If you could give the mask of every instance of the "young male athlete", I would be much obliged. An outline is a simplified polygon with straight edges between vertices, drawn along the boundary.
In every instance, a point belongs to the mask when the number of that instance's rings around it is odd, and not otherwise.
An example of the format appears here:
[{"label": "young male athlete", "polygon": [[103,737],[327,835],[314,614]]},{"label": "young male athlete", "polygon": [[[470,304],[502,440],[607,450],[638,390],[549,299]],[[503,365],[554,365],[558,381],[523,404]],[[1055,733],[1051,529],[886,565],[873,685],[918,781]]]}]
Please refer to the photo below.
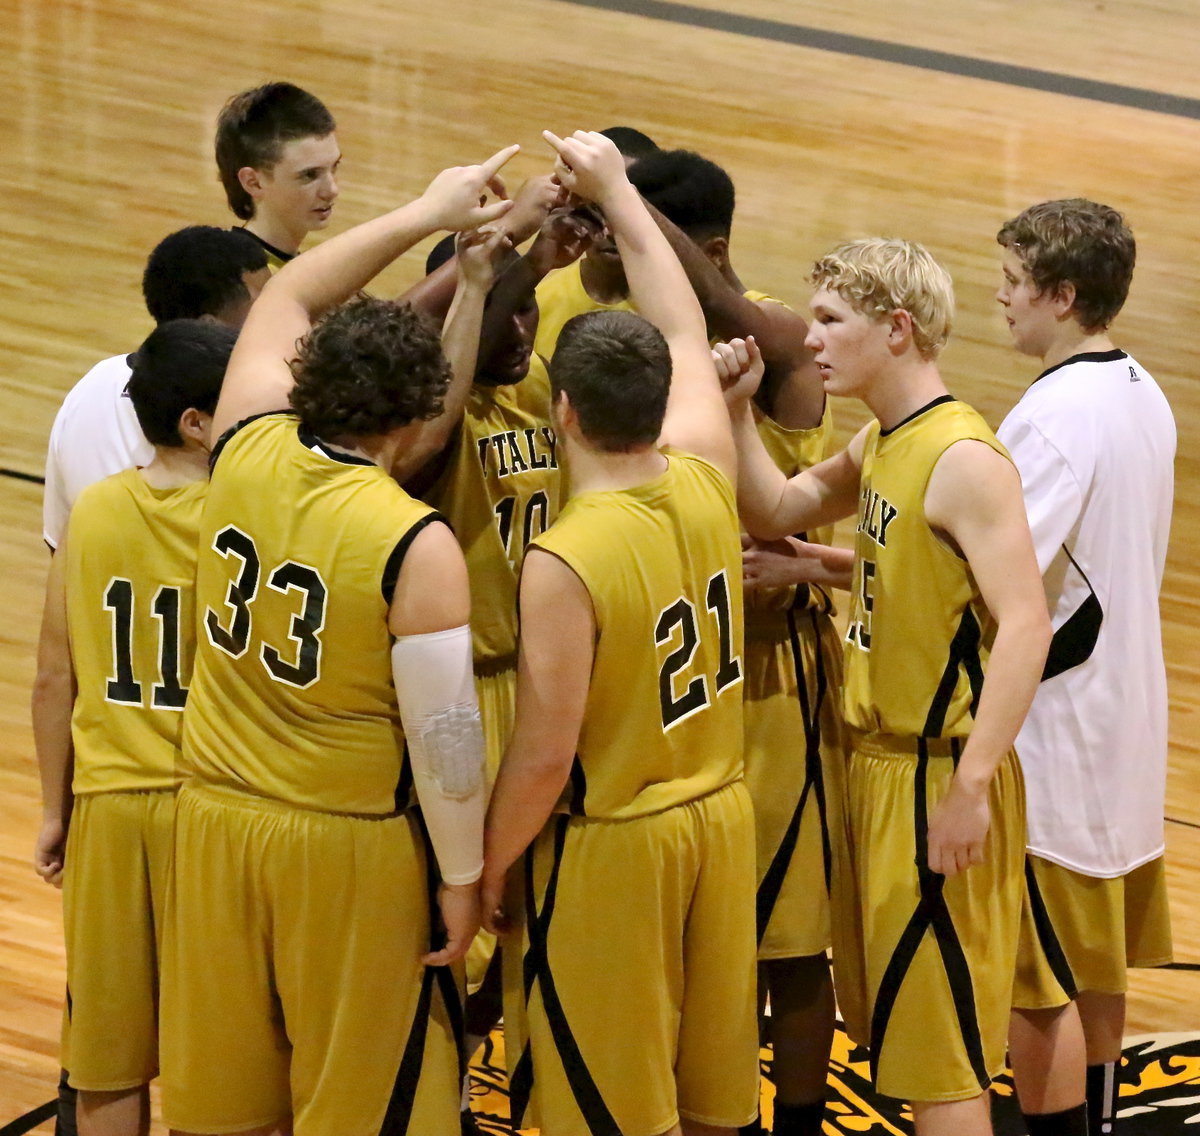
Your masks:
[{"label": "young male athlete", "polygon": [[770,540],[859,511],[845,664],[844,715],[852,730],[847,799],[847,873],[835,883],[834,961],[839,998],[851,1037],[869,1045],[877,1090],[911,1101],[920,1136],[990,1134],[987,1086],[1003,1067],[1021,902],[1024,818],[1021,778],[1012,745],[1040,675],[1050,632],[1015,469],[979,414],[947,394],[935,360],[948,335],[954,300],[949,276],[922,247],[901,241],[872,239],[844,244],[815,264],[810,336],[827,393],[860,397],[877,416],[843,452],[788,480],[761,443],[749,402],[762,362],[743,343],[720,347],[727,378],[742,376],[730,395],[739,460],[739,507],[750,533]]},{"label": "young male athlete", "polygon": [[[458,1055],[443,1003],[453,980],[427,969],[462,957],[477,927],[485,788],[483,742],[472,678],[466,569],[454,536],[431,509],[409,498],[391,477],[445,442],[440,414],[451,377],[434,329],[409,308],[366,297],[343,303],[403,251],[439,228],[464,229],[502,214],[509,204],[480,204],[513,146],[481,165],[443,171],[419,199],[322,245],[283,269],[267,286],[246,323],[216,412],[212,480],[201,529],[196,596],[201,635],[183,742],[190,779],[179,795],[173,901],[163,971],[164,1116],[177,1132],[328,1134],[454,1132],[458,1122]],[[458,390],[455,418],[469,382],[489,273],[463,282],[458,302],[470,348],[454,341],[455,312],[446,331]],[[435,894],[448,941],[431,952],[428,875],[442,878]],[[427,828],[434,858],[426,864],[421,828]],[[424,821],[407,806],[415,785]]]},{"label": "young male athlete", "polygon": [[[556,433],[569,473],[570,497],[556,523],[527,548],[520,586],[521,630],[516,723],[488,811],[484,914],[492,928],[503,928],[510,911],[521,932],[506,945],[506,1037],[515,1117],[528,1105],[547,1136],[618,1132],[631,1136],[730,1132],[756,1114],[758,1077],[754,1006],[754,825],[742,775],[740,549],[732,483],[734,456],[699,308],[676,258],[626,177],[617,147],[599,134],[579,132],[567,140],[545,135],[560,153],[560,178],[574,192],[596,203],[618,244],[633,295],[646,318],[618,311],[588,314],[566,325],[550,368]],[[519,860],[522,866],[512,897],[504,899],[506,876]]]},{"label": "young male athlete", "polygon": [[272,269],[277,269],[296,255],[308,233],[327,227],[338,192],[337,174],[341,159],[334,118],[319,98],[288,82],[274,82],[231,96],[218,117],[215,144],[216,162],[229,207],[268,254]]},{"label": "young male athlete", "polygon": [[[515,705],[517,622],[517,583],[526,545],[552,523],[559,511],[562,492],[556,440],[550,418],[550,386],[545,362],[532,349],[539,316],[534,287],[550,270],[574,262],[589,245],[592,230],[580,219],[560,209],[543,224],[541,232],[523,257],[513,254],[489,296],[474,381],[460,423],[447,447],[406,485],[446,517],[464,550],[472,596],[471,620],[474,670],[487,749],[489,776],[494,777],[511,732]],[[501,1017],[500,968],[493,937],[485,931],[474,940],[467,959],[466,1054],[469,1059]],[[453,255],[454,244],[449,237],[434,248],[425,266],[430,275]],[[464,1131],[473,1131],[471,1118],[464,1113]]]},{"label": "young male athlete", "polygon": [[[761,994],[769,997],[775,1095],[773,1129],[777,1136],[807,1136],[821,1131],[835,1016],[834,996],[826,953],[830,945],[829,889],[832,861],[830,811],[839,808],[845,758],[840,716],[841,650],[830,592],[815,585],[758,586],[769,557],[791,566],[791,547],[752,545],[744,552],[746,663],[744,691],[746,780],[755,808],[758,860],[757,924]],[[721,340],[753,338],[769,364],[754,401],[759,433],[776,464],[788,477],[826,457],[833,424],[819,372],[804,342],[809,329],[803,318],[765,293],[746,289],[731,264],[729,247],[735,201],[733,181],[721,167],[693,151],[658,151],[636,160],[628,173],[673,246],[701,303],[710,335]],[[827,544],[830,534],[814,531],[813,539]]]},{"label": "young male athlete", "polygon": [[1054,633],[1043,679],[1017,741],[1028,791],[1029,894],[1014,1002],[1011,1057],[1031,1135],[1111,1132],[1124,1021],[1126,966],[1158,966],[1172,958],[1163,862],[1167,734],[1167,693],[1158,608],[1171,514],[1176,433],[1170,406],[1150,374],[1112,342],[1107,329],[1125,302],[1134,267],[1135,239],[1117,210],[1080,198],[1035,204],[1000,228],[1004,280],[997,294],[1018,351],[1042,360],[1043,370],[998,431],[1019,470]]},{"label": "young male athlete", "polygon": [[[550,274],[539,284],[537,297],[541,316],[534,350],[545,359],[551,359],[562,327],[574,316],[590,311],[615,310],[632,310],[627,282],[616,244],[610,232],[603,230],[584,257],[556,272]],[[643,156],[658,150],[656,143],[642,132],[630,127],[616,126],[599,132],[614,143],[628,166]]]},{"label": "young male athlete", "polygon": [[43,823],[35,851],[35,869],[47,881],[63,887],[68,986],[62,1062],[77,1093],[76,1118],[82,1136],[140,1136],[149,1128],[148,1082],[158,1073],[158,963],[174,817],[182,720],[194,655],[196,547],[207,478],[210,422],[237,332],[215,323],[181,319],[161,324],[138,349],[129,383],[130,401],[155,454],[144,468],[126,470],[84,489],[71,515],[68,535],[51,564],[32,713],[43,788]]},{"label": "young male athlete", "polygon": [[[54,420],[49,439],[43,509],[43,538],[53,551],[65,533],[70,509],[80,492],[88,485],[120,471],[153,460],[154,448],[142,433],[126,390],[130,375],[129,354],[119,354],[97,363],[68,393]],[[142,289],[147,309],[157,324],[180,319],[208,319],[239,329],[251,305],[269,276],[265,252],[245,233],[195,225],[168,235],[152,250],[143,275]]]}]

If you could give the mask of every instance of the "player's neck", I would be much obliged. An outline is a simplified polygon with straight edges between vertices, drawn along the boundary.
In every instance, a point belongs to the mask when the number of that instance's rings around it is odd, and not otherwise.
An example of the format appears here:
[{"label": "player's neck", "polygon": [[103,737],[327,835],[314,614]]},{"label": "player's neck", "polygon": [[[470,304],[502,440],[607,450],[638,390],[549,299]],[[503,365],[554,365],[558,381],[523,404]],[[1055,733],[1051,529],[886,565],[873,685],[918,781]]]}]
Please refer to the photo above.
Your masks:
[{"label": "player's neck", "polygon": [[662,475],[667,467],[667,461],[659,450],[652,446],[630,452],[618,453],[594,450],[567,441],[566,464],[569,476],[569,496],[575,496],[587,492],[627,490],[646,483]]},{"label": "player's neck", "polygon": [[860,395],[880,423],[881,429],[885,431],[892,429],[933,401],[949,393],[934,362],[921,360],[897,373],[879,377]]},{"label": "player's neck", "polygon": [[580,279],[585,291],[595,302],[609,304],[618,303],[628,298],[628,286],[623,267],[619,261],[610,263],[586,256],[580,263]]},{"label": "player's neck", "polygon": [[298,253],[302,242],[307,234],[307,230],[294,231],[279,218],[260,209],[245,225],[246,229],[268,245],[287,255],[294,255]]},{"label": "player's neck", "polygon": [[1043,370],[1048,370],[1057,366],[1076,355],[1087,353],[1106,352],[1114,349],[1114,345],[1106,330],[1089,334],[1074,323],[1073,327],[1065,328],[1042,358]]},{"label": "player's neck", "polygon": [[154,459],[139,471],[147,484],[156,489],[170,489],[179,488],[208,478],[209,471],[208,462],[210,451],[196,444],[189,444],[182,447],[156,447]]}]

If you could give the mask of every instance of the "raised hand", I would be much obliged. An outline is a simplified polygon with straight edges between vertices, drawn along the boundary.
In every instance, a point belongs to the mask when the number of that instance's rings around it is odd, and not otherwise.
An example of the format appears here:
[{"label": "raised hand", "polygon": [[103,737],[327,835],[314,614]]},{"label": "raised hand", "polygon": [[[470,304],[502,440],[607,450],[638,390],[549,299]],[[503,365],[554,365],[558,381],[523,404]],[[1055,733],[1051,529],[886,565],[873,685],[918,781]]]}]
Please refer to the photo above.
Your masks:
[{"label": "raised hand", "polygon": [[543,131],[543,137],[557,152],[555,175],[561,184],[581,199],[594,202],[603,207],[609,196],[625,187],[629,187],[624,158],[613,142],[602,134],[589,131],[577,131],[565,140],[548,131]]},{"label": "raised hand", "polygon": [[712,355],[727,405],[733,407],[743,403],[754,395],[760,385],[764,372],[764,363],[758,347],[753,337],[718,343],[713,347]]},{"label": "raised hand", "polygon": [[463,281],[487,290],[503,268],[514,246],[509,233],[495,226],[482,226],[478,228],[461,232],[454,243],[459,274]]},{"label": "raised hand", "polygon": [[499,151],[482,164],[449,168],[437,174],[420,199],[430,214],[429,220],[436,228],[457,231],[475,227],[498,219],[512,208],[513,202],[505,198],[487,205],[485,192],[490,191],[501,198],[505,197],[504,186],[497,173],[521,148],[514,144]]},{"label": "raised hand", "polygon": [[584,255],[600,237],[601,226],[590,211],[571,208],[564,206],[555,209],[549,214],[528,253],[529,257],[543,274],[554,269],[565,267]]},{"label": "raised hand", "polygon": [[539,231],[552,211],[566,203],[567,191],[552,173],[526,179],[514,197],[512,208],[503,220],[502,227],[511,237],[514,244],[520,244]]}]

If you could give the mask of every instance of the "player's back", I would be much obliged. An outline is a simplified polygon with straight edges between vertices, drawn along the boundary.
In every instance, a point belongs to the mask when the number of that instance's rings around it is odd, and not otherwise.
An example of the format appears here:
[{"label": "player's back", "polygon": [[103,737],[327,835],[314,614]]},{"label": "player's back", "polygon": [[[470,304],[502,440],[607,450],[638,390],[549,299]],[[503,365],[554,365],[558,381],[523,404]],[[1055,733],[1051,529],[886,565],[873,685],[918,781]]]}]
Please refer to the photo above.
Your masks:
[{"label": "player's back", "polygon": [[342,813],[382,815],[406,805],[404,745],[391,674],[388,610],[406,549],[435,512],[406,495],[383,469],[365,459],[333,450],[305,432],[295,414],[278,413],[247,420],[214,451],[212,483],[202,526],[197,581],[197,609],[201,624],[194,688],[185,728],[184,753],[189,772],[202,780],[235,787],[300,806]]},{"label": "player's back", "polygon": [[582,261],[577,261],[547,275],[537,286],[536,295],[539,311],[539,319],[534,348],[536,354],[548,360],[552,357],[562,328],[572,317],[594,311],[635,310],[629,299],[608,303],[594,299],[587,291],[582,280]]},{"label": "player's back", "polygon": [[661,476],[629,490],[584,493],[570,500],[551,529],[533,543],[563,560],[581,579],[590,595],[597,626],[594,665],[567,805],[572,813],[621,818],[649,814],[703,796],[742,777],[742,614],[740,541],[733,488],[723,474],[699,458],[667,450],[668,468]]},{"label": "player's back", "polygon": [[204,480],[165,490],[150,486],[139,470],[130,469],[84,488],[71,514],[65,551],[68,616],[72,657],[78,685],[72,721],[75,758],[74,793],[172,789],[178,782],[177,758],[194,653],[196,543],[207,486]]}]

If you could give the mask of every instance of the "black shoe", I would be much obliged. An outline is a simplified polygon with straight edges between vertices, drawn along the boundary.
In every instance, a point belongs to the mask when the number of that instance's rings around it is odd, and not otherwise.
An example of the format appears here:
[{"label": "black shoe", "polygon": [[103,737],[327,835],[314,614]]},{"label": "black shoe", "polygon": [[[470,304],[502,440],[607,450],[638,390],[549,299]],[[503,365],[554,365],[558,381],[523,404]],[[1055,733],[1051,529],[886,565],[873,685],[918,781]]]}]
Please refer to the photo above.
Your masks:
[{"label": "black shoe", "polygon": [[481,1130],[478,1127],[472,1112],[469,1108],[461,1111],[460,1116],[461,1136],[482,1136]]}]

